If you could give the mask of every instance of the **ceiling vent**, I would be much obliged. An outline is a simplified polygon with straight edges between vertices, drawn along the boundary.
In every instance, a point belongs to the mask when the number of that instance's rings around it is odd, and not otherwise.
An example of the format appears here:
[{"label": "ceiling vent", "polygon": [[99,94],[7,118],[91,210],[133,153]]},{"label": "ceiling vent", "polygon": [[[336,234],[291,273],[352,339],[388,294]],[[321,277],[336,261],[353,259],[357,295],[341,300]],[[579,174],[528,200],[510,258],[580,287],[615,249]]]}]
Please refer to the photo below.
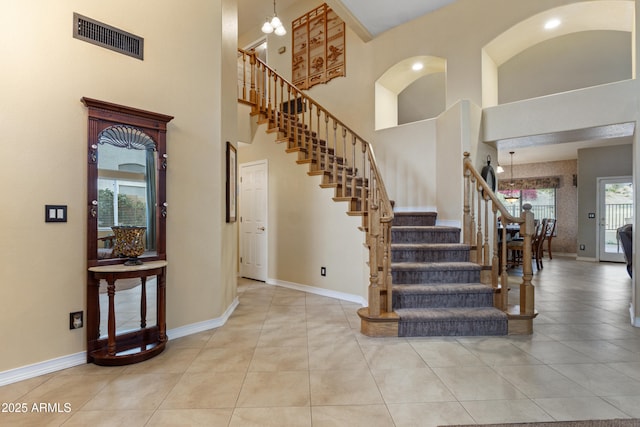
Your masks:
[{"label": "ceiling vent", "polygon": [[143,53],[144,39],[140,37],[87,17],[74,13],[73,16],[73,37],[135,58],[143,60]]}]

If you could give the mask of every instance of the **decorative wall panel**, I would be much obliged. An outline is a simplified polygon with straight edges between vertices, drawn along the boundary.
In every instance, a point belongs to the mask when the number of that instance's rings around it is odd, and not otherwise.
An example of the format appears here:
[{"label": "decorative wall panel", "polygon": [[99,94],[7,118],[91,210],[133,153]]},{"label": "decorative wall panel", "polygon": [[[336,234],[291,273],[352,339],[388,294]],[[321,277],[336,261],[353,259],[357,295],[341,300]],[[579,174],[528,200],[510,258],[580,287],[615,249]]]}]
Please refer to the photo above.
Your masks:
[{"label": "decorative wall panel", "polygon": [[317,84],[327,82],[336,77],[345,76],[345,24],[328,5],[324,4],[319,7],[294,20],[292,24],[292,38],[292,83],[301,89],[308,89]]}]

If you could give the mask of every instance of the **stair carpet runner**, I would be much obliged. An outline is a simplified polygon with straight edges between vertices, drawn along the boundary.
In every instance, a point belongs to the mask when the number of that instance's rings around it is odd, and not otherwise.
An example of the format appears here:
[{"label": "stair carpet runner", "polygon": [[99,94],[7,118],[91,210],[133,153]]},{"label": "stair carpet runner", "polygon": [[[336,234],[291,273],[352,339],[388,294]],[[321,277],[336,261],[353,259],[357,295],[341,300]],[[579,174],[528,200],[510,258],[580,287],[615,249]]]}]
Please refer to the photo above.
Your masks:
[{"label": "stair carpet runner", "polygon": [[435,225],[436,215],[429,212],[419,213],[395,212],[391,231],[392,250],[393,310],[400,316],[398,336],[472,336],[507,335],[507,315],[493,306],[494,291],[491,286],[480,283],[480,266],[469,261],[470,246],[460,243],[460,228]]}]

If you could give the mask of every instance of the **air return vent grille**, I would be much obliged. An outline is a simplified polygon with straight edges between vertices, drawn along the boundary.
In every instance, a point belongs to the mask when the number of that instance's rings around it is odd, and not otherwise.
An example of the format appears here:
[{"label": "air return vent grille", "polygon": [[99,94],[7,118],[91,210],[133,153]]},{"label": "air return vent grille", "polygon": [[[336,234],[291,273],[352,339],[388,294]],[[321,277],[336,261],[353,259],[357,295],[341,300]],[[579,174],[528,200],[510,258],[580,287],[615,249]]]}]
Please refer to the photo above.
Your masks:
[{"label": "air return vent grille", "polygon": [[74,26],[73,33],[73,37],[129,56],[143,60],[143,53],[144,39],[140,37],[76,13],[73,13],[73,20]]}]

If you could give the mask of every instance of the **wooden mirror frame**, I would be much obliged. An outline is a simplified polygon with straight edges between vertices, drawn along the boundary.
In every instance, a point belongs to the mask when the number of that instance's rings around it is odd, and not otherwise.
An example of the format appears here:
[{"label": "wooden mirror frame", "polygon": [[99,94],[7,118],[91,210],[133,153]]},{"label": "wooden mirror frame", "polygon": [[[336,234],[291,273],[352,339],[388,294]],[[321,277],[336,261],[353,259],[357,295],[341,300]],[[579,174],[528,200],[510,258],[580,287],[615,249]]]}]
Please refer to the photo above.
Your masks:
[{"label": "wooden mirror frame", "polygon": [[88,136],[87,141],[88,157],[87,204],[87,267],[123,263],[126,259],[122,258],[106,259],[98,259],[98,224],[97,211],[98,189],[98,139],[101,131],[113,125],[127,125],[140,129],[155,142],[157,154],[156,165],[157,190],[155,203],[156,209],[156,255],[141,256],[142,261],[166,260],[166,173],[167,166],[166,145],[166,132],[167,124],[174,117],[166,115],[133,108],[85,97],[80,99],[88,109]]}]

